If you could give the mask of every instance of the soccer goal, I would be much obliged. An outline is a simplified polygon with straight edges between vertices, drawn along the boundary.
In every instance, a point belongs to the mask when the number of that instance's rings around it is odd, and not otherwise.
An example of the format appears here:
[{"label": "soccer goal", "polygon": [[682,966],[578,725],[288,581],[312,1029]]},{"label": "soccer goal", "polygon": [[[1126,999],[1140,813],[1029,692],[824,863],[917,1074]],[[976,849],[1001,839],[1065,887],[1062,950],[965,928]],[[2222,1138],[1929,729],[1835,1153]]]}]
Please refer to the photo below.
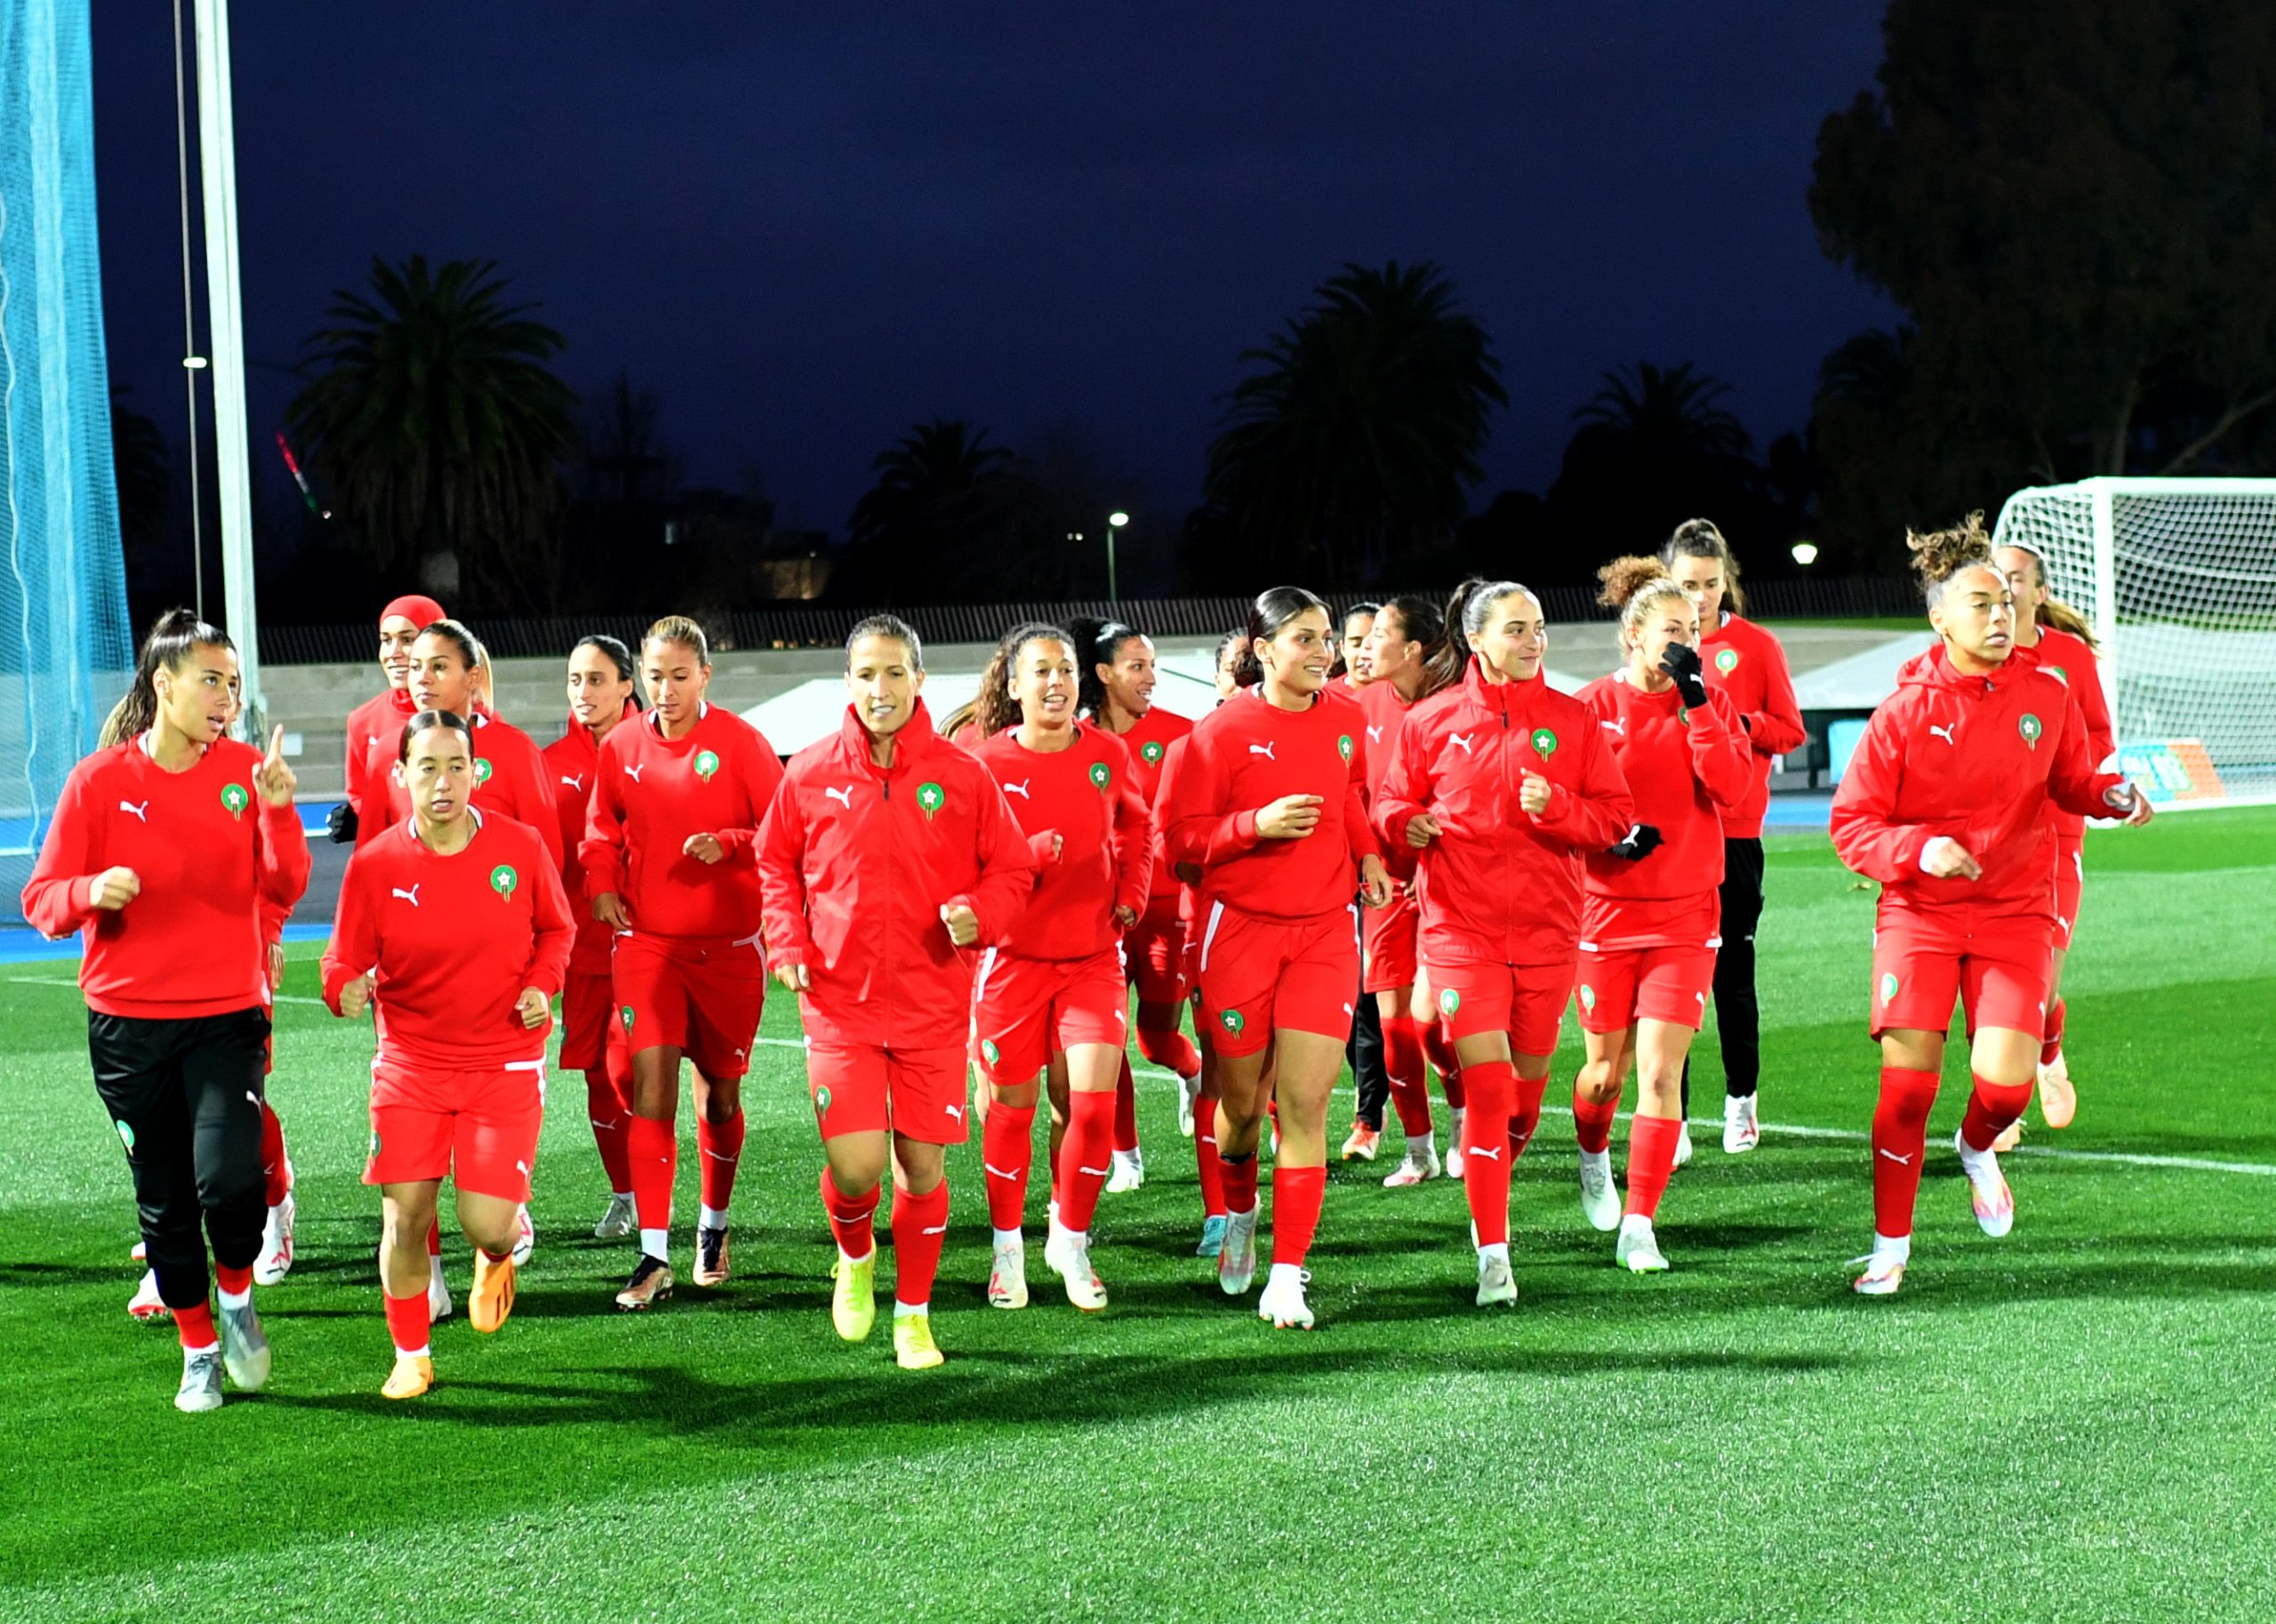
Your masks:
[{"label": "soccer goal", "polygon": [[2008,499],[1998,519],[1994,545],[2025,545],[2043,556],[2050,591],[2086,614],[2095,627],[2120,747],[2120,766],[2161,805],[2198,806],[2276,801],[2276,480],[2098,477],[2071,484],[2024,489]]}]

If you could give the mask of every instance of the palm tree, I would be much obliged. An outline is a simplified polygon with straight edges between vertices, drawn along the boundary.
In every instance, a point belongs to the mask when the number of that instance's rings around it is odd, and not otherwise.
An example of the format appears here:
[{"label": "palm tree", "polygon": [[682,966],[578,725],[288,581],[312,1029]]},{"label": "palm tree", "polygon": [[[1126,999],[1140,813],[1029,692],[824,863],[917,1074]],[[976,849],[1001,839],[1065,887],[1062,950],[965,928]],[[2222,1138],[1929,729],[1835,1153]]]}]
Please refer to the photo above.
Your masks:
[{"label": "palm tree", "polygon": [[1717,404],[1728,391],[1728,384],[1696,371],[1687,361],[1668,369],[1645,363],[1606,375],[1599,394],[1575,413],[1579,421],[1610,430],[1627,442],[1631,455],[1647,461],[1714,461],[1747,459],[1752,450],[1750,437],[1737,418]]},{"label": "palm tree", "polygon": [[878,480],[854,508],[847,525],[854,564],[846,573],[845,590],[865,601],[939,600],[998,540],[1018,492],[1009,448],[988,444],[987,432],[955,420],[937,419],[914,427],[873,460]]},{"label": "palm tree", "polygon": [[1490,409],[1508,403],[1485,328],[1458,307],[1452,284],[1427,260],[1404,268],[1395,261],[1379,269],[1351,264],[1316,291],[1315,301],[1264,346],[1240,357],[1254,368],[1232,391],[1225,428],[1210,449],[1204,492],[1225,537],[1259,566],[1313,573],[1326,585],[1350,585],[1369,577],[1390,555],[1443,545],[1466,512],[1468,488],[1479,479]]},{"label": "palm tree", "polygon": [[395,266],[374,259],[368,292],[336,290],[328,325],[309,336],[301,370],[311,379],[288,409],[293,436],[308,448],[311,472],[385,574],[415,566],[422,585],[455,598],[469,588],[477,602],[537,608],[551,599],[551,530],[563,498],[559,463],[574,442],[576,396],[549,369],[565,346],[558,332],[528,316],[532,304],[509,304],[494,260],[450,260],[431,271],[422,255]]}]

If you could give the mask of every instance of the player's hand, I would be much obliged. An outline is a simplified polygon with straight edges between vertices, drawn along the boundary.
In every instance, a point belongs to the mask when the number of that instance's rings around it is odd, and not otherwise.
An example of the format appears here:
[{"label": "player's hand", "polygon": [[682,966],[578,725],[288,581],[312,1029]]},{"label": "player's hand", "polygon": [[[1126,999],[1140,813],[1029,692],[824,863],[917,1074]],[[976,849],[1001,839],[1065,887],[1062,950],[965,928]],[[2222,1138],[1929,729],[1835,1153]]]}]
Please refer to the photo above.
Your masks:
[{"label": "player's hand", "polygon": [[2149,822],[2153,815],[2153,810],[2148,797],[2136,785],[2129,783],[2121,787],[2114,787],[2104,792],[2104,800],[2117,813],[2127,827],[2139,827]]},{"label": "player's hand", "polygon": [[1709,703],[1708,691],[1704,683],[1703,664],[1698,652],[1688,644],[1671,644],[1664,651],[1658,668],[1673,680],[1684,706],[1695,708],[1704,707]]},{"label": "player's hand", "polygon": [[623,932],[631,929],[629,915],[617,893],[608,892],[595,896],[590,906],[593,918],[607,925],[613,931]]},{"label": "player's hand", "polygon": [[375,991],[375,976],[373,972],[366,972],[346,982],[341,989],[338,1001],[341,1015],[350,1019],[358,1018],[371,1004]]},{"label": "player's hand", "polygon": [[345,800],[333,805],[326,818],[327,836],[333,844],[354,844],[359,829],[359,819],[354,807]]},{"label": "player's hand", "polygon": [[130,868],[121,866],[110,868],[92,877],[89,884],[89,905],[95,909],[115,911],[121,909],[139,895],[140,883],[138,875]]},{"label": "player's hand", "polygon": [[1126,904],[1118,904],[1114,910],[1114,917],[1118,928],[1126,931],[1134,926],[1140,916],[1137,909]]},{"label": "player's hand", "polygon": [[547,994],[535,988],[524,988],[517,997],[515,1008],[525,1029],[534,1029],[546,1023],[550,1012],[550,1001]]},{"label": "player's hand", "polygon": [[1172,872],[1182,884],[1190,887],[1197,887],[1202,883],[1203,870],[1199,865],[1190,861],[1178,861],[1172,864]]},{"label": "player's hand", "polygon": [[1550,780],[1537,772],[1527,771],[1522,776],[1519,801],[1520,808],[1528,814],[1538,815],[1545,812],[1551,804],[1552,787]]},{"label": "player's hand", "polygon": [[281,724],[274,728],[267,752],[252,774],[255,790],[268,805],[276,807],[291,806],[297,787],[297,778],[282,754],[285,731]]},{"label": "player's hand", "polygon": [[1372,853],[1362,857],[1358,864],[1363,900],[1367,907],[1379,908],[1389,904],[1394,892],[1395,887],[1380,859]]},{"label": "player's hand", "polygon": [[1632,826],[1625,836],[1607,850],[1609,855],[1631,861],[1641,860],[1664,844],[1662,833],[1655,826],[1639,823]]},{"label": "player's hand", "polygon": [[979,933],[979,924],[975,912],[967,904],[953,903],[942,906],[940,916],[954,944],[959,948],[971,947],[976,942]]},{"label": "player's hand", "polygon": [[1967,849],[1954,838],[1938,836],[1929,840],[1924,847],[1919,860],[1922,871],[1934,877],[1959,878],[1972,881],[1982,876],[1982,866]]},{"label": "player's hand", "polygon": [[1431,813],[1425,812],[1417,814],[1408,821],[1406,831],[1406,840],[1408,846],[1418,851],[1427,848],[1431,840],[1445,833],[1443,827]]},{"label": "player's hand", "polygon": [[771,971],[774,980],[786,989],[797,993],[803,993],[811,989],[807,967],[802,963],[776,964]]},{"label": "player's hand", "polygon": [[1063,857],[1064,837],[1061,832],[1053,829],[1049,836],[1049,863],[1057,864]]},{"label": "player's hand", "polygon": [[285,956],[282,941],[277,941],[268,944],[266,957],[266,968],[268,985],[272,992],[281,989],[285,972]]},{"label": "player's hand", "polygon": [[690,836],[684,844],[683,853],[708,865],[715,865],[724,860],[726,855],[725,849],[715,835],[706,832]]},{"label": "player's hand", "polygon": [[1324,797],[1312,795],[1292,795],[1277,799],[1258,812],[1256,827],[1260,836],[1276,839],[1295,839],[1309,836],[1319,822]]}]

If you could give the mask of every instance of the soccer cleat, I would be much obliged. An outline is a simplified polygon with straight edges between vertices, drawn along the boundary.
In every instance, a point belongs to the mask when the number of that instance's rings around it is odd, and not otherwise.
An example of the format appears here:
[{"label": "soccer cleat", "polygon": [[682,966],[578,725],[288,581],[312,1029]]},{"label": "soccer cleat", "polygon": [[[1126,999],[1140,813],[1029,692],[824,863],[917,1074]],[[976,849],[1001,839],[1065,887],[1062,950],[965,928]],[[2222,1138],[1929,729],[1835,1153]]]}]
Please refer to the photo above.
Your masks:
[{"label": "soccer cleat", "polygon": [[668,1263],[645,1253],[640,1258],[626,1286],[615,1295],[614,1303],[622,1311],[643,1311],[672,1294],[674,1280]]},{"label": "soccer cleat", "polygon": [[2024,1135],[2024,1119],[2019,1116],[1995,1136],[1992,1148],[1995,1153],[2004,1154],[2016,1148]]},{"label": "soccer cleat", "polygon": [[1046,1266],[1062,1275],[1070,1303],[1086,1312],[1097,1312],[1108,1307],[1108,1292],[1089,1260],[1086,1236],[1054,1223],[1046,1240],[1044,1256]]},{"label": "soccer cleat", "polygon": [[987,1300],[990,1307],[1009,1310],[1023,1309],[1029,1303],[1029,1292],[1024,1272],[1024,1242],[1022,1238],[996,1244],[993,1249],[991,1272],[987,1290]]},{"label": "soccer cleat", "polygon": [[725,1284],[730,1277],[729,1228],[725,1226],[711,1227],[699,1225],[696,1238],[696,1260],[692,1276],[693,1284],[700,1287],[716,1287]]},{"label": "soccer cleat", "polygon": [[434,1380],[431,1356],[398,1354],[390,1373],[381,1390],[382,1396],[389,1400],[401,1401],[422,1396],[431,1388]]},{"label": "soccer cleat", "polygon": [[1679,1126],[1673,1158],[1673,1166],[1679,1168],[1688,1164],[1694,1154],[1694,1147],[1689,1132],[1687,1121]]},{"label": "soccer cleat", "polygon": [[1976,1154],[1967,1146],[1961,1134],[1956,1132],[1954,1142],[1968,1180],[1974,1213],[1984,1235],[1992,1238],[2002,1238],[2011,1231],[2016,1213],[2013,1194],[2000,1168],[1994,1150]]},{"label": "soccer cleat", "polygon": [[1218,1255],[1218,1284],[1226,1295],[1237,1297],[1245,1294],[1253,1283],[1256,1267],[1256,1234],[1261,1209],[1254,1207],[1247,1212],[1229,1213],[1226,1218],[1226,1228]]},{"label": "soccer cleat", "polygon": [[1857,1294],[1870,1296],[1893,1295],[1901,1288],[1909,1259],[1905,1255],[1877,1250],[1863,1258],[1852,1260],[1852,1264],[1864,1264],[1864,1271],[1853,1281],[1853,1291]]},{"label": "soccer cleat", "polygon": [[1371,1127],[1362,1122],[1355,1122],[1342,1148],[1342,1159],[1345,1161],[1357,1160],[1370,1162],[1374,1160],[1380,1149],[1381,1131]]},{"label": "soccer cleat", "polygon": [[1658,1247],[1652,1220],[1639,1214],[1626,1216],[1621,1223],[1615,1251],[1615,1262],[1633,1273],[1666,1272],[1671,1266]]},{"label": "soccer cleat", "polygon": [[1192,1138],[1196,1131],[1196,1116],[1200,1090],[1200,1078],[1197,1076],[1190,1078],[1180,1076],[1177,1116],[1179,1131],[1182,1137]]},{"label": "soccer cleat", "polygon": [[1314,1316],[1305,1297],[1304,1285],[1310,1281],[1310,1272],[1292,1266],[1274,1266],[1258,1301],[1258,1317],[1270,1323],[1276,1329],[1313,1329]]},{"label": "soccer cleat", "polygon": [[1444,1172],[1447,1178],[1459,1181],[1464,1179],[1467,1159],[1463,1148],[1467,1108],[1461,1109],[1450,1109],[1450,1133],[1448,1148],[1444,1158]]},{"label": "soccer cleat", "polygon": [[247,1392],[260,1390],[269,1378],[272,1363],[271,1350],[254,1308],[249,1300],[242,1308],[221,1307],[216,1316],[220,1340],[222,1364],[232,1384]]},{"label": "soccer cleat", "polygon": [[257,1285],[268,1286],[280,1283],[289,1272],[293,1260],[293,1229],[296,1204],[293,1196],[288,1192],[282,1202],[268,1209],[260,1247],[252,1267],[253,1280]]},{"label": "soccer cleat", "polygon": [[1225,1214],[1206,1215],[1196,1252],[1197,1256],[1206,1258],[1216,1258],[1222,1253],[1230,1221]]},{"label": "soccer cleat", "polygon": [[1739,1155],[1750,1152],[1758,1147],[1760,1137],[1757,1097],[1751,1094],[1743,1096],[1727,1096],[1724,1106],[1723,1150],[1727,1154]]},{"label": "soccer cleat", "polygon": [[501,1328],[511,1312],[516,1297],[517,1265],[511,1256],[493,1263],[486,1253],[477,1248],[468,1307],[469,1324],[478,1332],[493,1333]]},{"label": "soccer cleat", "polygon": [[1429,1138],[1408,1140],[1400,1165],[1382,1180],[1385,1188],[1406,1188],[1414,1186],[1441,1176],[1441,1163],[1434,1144]]},{"label": "soccer cleat", "polygon": [[1110,1194],[1124,1193],[1135,1190],[1142,1186],[1144,1180],[1142,1151],[1135,1149],[1126,1152],[1117,1149],[1111,1153],[1110,1175],[1103,1188],[1103,1193]]},{"label": "soccer cleat", "polygon": [[2075,1091],[2068,1076],[2067,1061],[2059,1051],[2053,1061],[2038,1068],[2038,1100],[2048,1127],[2057,1130],[2066,1128],[2075,1117],[2077,1102]]},{"label": "soccer cleat", "polygon": [[595,1238],[605,1240],[623,1238],[634,1233],[637,1227],[637,1210],[631,1194],[613,1192],[604,1213],[591,1230]]},{"label": "soccer cleat", "polygon": [[1478,1265],[1477,1306],[1514,1305],[1519,1296],[1508,1256],[1502,1251],[1490,1255],[1480,1254]]},{"label": "soccer cleat", "polygon": [[944,1363],[944,1356],[936,1344],[929,1326],[929,1314],[923,1311],[906,1313],[896,1311],[894,1319],[894,1336],[896,1364],[904,1370],[918,1370],[937,1367]]},{"label": "soccer cleat", "polygon": [[832,1320],[837,1334],[845,1341],[862,1342],[871,1332],[875,1316],[874,1277],[878,1255],[875,1247],[863,1259],[849,1260],[841,1253],[831,1268],[835,1284],[832,1303]]},{"label": "soccer cleat", "polygon": [[1612,1174],[1608,1150],[1592,1153],[1583,1150],[1579,1156],[1580,1197],[1585,1217],[1592,1228],[1607,1233],[1620,1227],[1623,1204]]},{"label": "soccer cleat", "polygon": [[135,1261],[147,1261],[147,1244],[138,1240],[130,1251],[130,1260]]},{"label": "soccer cleat", "polygon": [[430,1278],[428,1294],[430,1324],[439,1323],[452,1316],[454,1304],[445,1281],[440,1257],[430,1258]]},{"label": "soccer cleat", "polygon": [[1279,1135],[1276,1120],[1270,1126],[1269,1136],[1269,1156],[1277,1161],[1279,1147]]},{"label": "soccer cleat", "polygon": [[218,1346],[195,1350],[185,1350],[182,1378],[173,1404],[178,1410],[191,1413],[209,1412],[222,1406],[222,1355]]},{"label": "soccer cleat", "polygon": [[525,1204],[519,1208],[517,1215],[518,1231],[509,1259],[517,1267],[526,1265],[533,1251],[534,1244],[534,1231],[528,1207]]},{"label": "soccer cleat", "polygon": [[171,1320],[172,1313],[159,1295],[155,1269],[146,1271],[137,1290],[128,1305],[127,1311],[131,1317],[140,1323],[155,1324]]}]

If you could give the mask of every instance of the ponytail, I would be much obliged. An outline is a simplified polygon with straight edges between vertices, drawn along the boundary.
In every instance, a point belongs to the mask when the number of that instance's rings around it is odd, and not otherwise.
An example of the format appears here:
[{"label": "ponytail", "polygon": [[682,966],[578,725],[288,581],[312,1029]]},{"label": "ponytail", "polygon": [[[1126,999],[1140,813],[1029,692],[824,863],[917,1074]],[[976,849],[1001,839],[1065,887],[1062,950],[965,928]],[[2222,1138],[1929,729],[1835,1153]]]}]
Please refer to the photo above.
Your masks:
[{"label": "ponytail", "polygon": [[235,653],[234,644],[226,633],[202,620],[189,608],[177,608],[163,612],[153,624],[140,651],[132,685],[108,714],[99,734],[99,745],[106,748],[148,731],[156,719],[157,703],[154,677],[160,669],[176,672],[197,646],[217,646]]},{"label": "ponytail", "polygon": [[2091,651],[2099,653],[2099,645],[2093,625],[2082,612],[2064,601],[2050,596],[2037,608],[2036,618],[2040,623],[2076,637]]},{"label": "ponytail", "polygon": [[1455,685],[1463,680],[1471,652],[1465,628],[1469,603],[1489,582],[1475,577],[1465,580],[1451,595],[1440,617],[1439,636],[1431,642],[1423,658],[1425,678],[1422,692],[1424,697]]}]

